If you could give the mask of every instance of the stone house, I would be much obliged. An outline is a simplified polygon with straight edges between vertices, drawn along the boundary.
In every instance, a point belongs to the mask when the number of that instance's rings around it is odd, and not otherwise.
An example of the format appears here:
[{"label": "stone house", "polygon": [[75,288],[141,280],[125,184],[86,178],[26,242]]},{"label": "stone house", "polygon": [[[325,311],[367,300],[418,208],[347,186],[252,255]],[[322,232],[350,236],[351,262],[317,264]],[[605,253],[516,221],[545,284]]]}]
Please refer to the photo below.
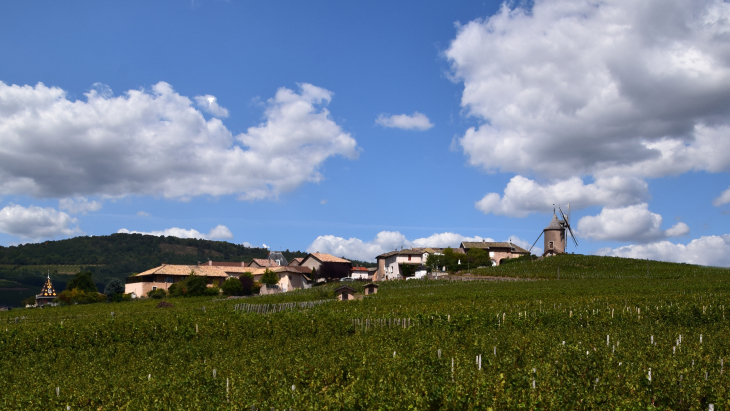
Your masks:
[{"label": "stone house", "polygon": [[460,246],[463,249],[467,252],[471,249],[482,249],[488,252],[493,266],[500,265],[501,261],[505,259],[516,258],[525,255],[529,255],[528,251],[510,242],[488,242],[484,241],[478,242],[462,242]]}]

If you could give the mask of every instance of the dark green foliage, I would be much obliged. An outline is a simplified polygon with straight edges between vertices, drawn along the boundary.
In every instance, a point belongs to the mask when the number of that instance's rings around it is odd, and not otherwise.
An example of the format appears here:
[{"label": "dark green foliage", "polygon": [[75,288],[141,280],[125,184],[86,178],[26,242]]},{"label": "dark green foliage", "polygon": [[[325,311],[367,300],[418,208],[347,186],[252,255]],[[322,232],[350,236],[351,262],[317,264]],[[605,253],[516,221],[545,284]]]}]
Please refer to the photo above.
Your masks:
[{"label": "dark green foliage", "polygon": [[103,294],[99,293],[96,291],[89,291],[87,292],[79,288],[66,289],[58,295],[57,300],[66,304],[88,304],[106,301],[107,297]]},{"label": "dark green foliage", "polygon": [[205,290],[203,295],[210,296],[219,296],[221,292],[221,291],[220,287],[216,286],[211,286],[213,287],[207,287]]},{"label": "dark green foliage", "polygon": [[193,273],[183,280],[173,284],[169,287],[168,292],[171,296],[178,297],[190,297],[206,295],[207,282],[206,277],[194,275]]},{"label": "dark green foliage", "polygon": [[216,260],[223,260],[227,252],[230,261],[249,261],[253,258],[266,258],[268,251],[262,248],[251,248],[222,241],[217,241],[136,234],[123,234],[119,233],[107,236],[79,237],[63,240],[6,247],[0,246],[0,265],[36,265],[41,264],[102,265],[127,265],[125,272],[140,272],[163,263],[176,264],[195,264],[199,261],[206,261],[210,258]]},{"label": "dark green foliage", "polygon": [[468,268],[473,269],[481,266],[486,267],[491,267],[491,260],[488,252],[482,249],[476,248],[471,248],[467,253]]},{"label": "dark green foliage", "polygon": [[66,286],[66,290],[70,290],[77,289],[81,291],[88,292],[98,292],[98,290],[92,279],[92,272],[82,272],[77,274],[68,282]]},{"label": "dark green foliage", "polygon": [[[221,287],[223,294],[229,296],[233,296],[242,295],[243,289],[241,282],[238,278],[231,277],[231,278],[226,279],[223,283]],[[250,292],[250,287],[249,290]]]},{"label": "dark green foliage", "polygon": [[411,277],[413,277],[417,268],[417,265],[411,264],[399,264],[399,270],[401,275],[406,278]]},{"label": "dark green foliage", "polygon": [[122,281],[116,278],[112,278],[107,284],[104,290],[104,293],[107,297],[107,301],[118,302],[122,301],[123,296],[125,289],[125,287]]},{"label": "dark green foliage", "polygon": [[184,296],[183,287],[183,283],[182,281],[180,282],[174,283],[169,286],[167,291],[169,295],[175,297],[179,297]]},{"label": "dark green foliage", "polygon": [[158,299],[162,299],[164,298],[168,295],[167,294],[166,290],[159,288],[158,289],[149,291],[146,295],[150,298]]},{"label": "dark green foliage", "polygon": [[[460,269],[467,269],[466,255],[455,253],[451,246],[443,250],[442,255],[429,254],[426,265],[436,271],[441,272],[443,267],[446,267],[446,271],[450,272],[454,272]],[[464,264],[459,264],[460,262]]]},{"label": "dark green foliage", "polygon": [[260,280],[261,283],[270,286],[278,284],[279,280],[279,278],[278,274],[266,268]]},{"label": "dark green foliage", "polygon": [[241,295],[252,295],[252,289],[254,285],[254,278],[251,272],[245,272],[239,277],[239,281],[241,285]]},{"label": "dark green foliage", "polygon": [[207,287],[206,282],[206,278],[202,276],[190,275],[184,281],[186,285],[186,296],[197,296],[204,295]]}]

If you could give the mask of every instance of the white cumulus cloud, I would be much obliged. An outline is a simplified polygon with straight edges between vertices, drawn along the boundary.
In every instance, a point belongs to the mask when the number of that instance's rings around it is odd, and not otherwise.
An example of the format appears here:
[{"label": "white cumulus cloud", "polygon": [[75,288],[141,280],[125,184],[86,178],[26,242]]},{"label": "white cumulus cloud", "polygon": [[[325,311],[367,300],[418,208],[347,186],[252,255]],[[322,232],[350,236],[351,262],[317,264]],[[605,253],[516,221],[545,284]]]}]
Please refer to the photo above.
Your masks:
[{"label": "white cumulus cloud", "polygon": [[[352,259],[363,261],[374,261],[376,256],[396,249],[416,247],[436,247],[440,248],[457,247],[464,241],[494,241],[493,239],[478,236],[470,237],[451,232],[437,233],[427,237],[410,240],[404,235],[397,231],[380,231],[373,240],[366,241],[353,237],[348,239],[331,235],[318,236],[307,248],[307,252],[321,252]],[[530,245],[525,241],[513,236],[508,239],[528,250]]]},{"label": "white cumulus cloud", "polygon": [[221,106],[217,104],[217,100],[214,96],[210,95],[206,95],[202,96],[197,96],[194,98],[196,102],[197,107],[206,112],[216,117],[222,118],[226,118],[229,114],[228,110]]},{"label": "white cumulus cloud", "polygon": [[536,0],[529,9],[504,5],[496,15],[459,26],[458,33],[446,52],[455,79],[464,83],[461,103],[468,114],[482,120],[481,126],[470,128],[458,141],[471,164],[488,170],[538,174],[547,179],[561,179],[579,176],[612,177],[618,175],[653,177],[683,173],[691,170],[730,171],[730,47],[730,4],[721,0],[634,1],[630,0]]},{"label": "white cumulus cloud", "polygon": [[376,120],[376,124],[389,128],[397,128],[407,130],[417,130],[424,131],[429,129],[434,126],[425,114],[420,113],[416,111],[411,115],[402,114],[398,115],[392,115],[380,114]]},{"label": "white cumulus cloud", "polygon": [[722,192],[720,196],[713,200],[712,204],[717,207],[721,206],[722,205],[730,203],[730,188],[729,188]]},{"label": "white cumulus cloud", "polygon": [[90,201],[84,197],[78,197],[74,198],[63,198],[59,200],[59,209],[67,210],[71,214],[79,214],[77,213],[85,214],[89,212],[97,211],[102,208],[102,203],[94,200]]},{"label": "white cumulus cloud", "polygon": [[486,214],[490,213],[515,217],[523,217],[535,212],[549,212],[560,203],[564,208],[568,202],[572,209],[580,209],[596,205],[618,207],[636,204],[647,200],[649,196],[647,183],[640,179],[628,177],[599,178],[593,183],[585,184],[581,178],[575,177],[550,184],[543,184],[519,175],[512,178],[505,189],[502,197],[497,193],[489,193],[475,204],[476,208]]},{"label": "white cumulus cloud", "polygon": [[118,230],[117,233],[133,234],[139,234],[159,236],[171,236],[181,238],[192,238],[213,240],[232,239],[234,234],[224,225],[218,225],[212,229],[206,234],[200,232],[194,229],[186,229],[175,227],[159,231],[151,231],[147,232],[143,231],[131,231],[125,228]]},{"label": "white cumulus cloud", "polygon": [[235,137],[218,118],[206,119],[189,98],[176,93],[169,84],[160,81],[149,90],[131,90],[115,98],[109,89],[99,86],[87,93],[85,101],[67,99],[66,92],[56,87],[6,85],[0,81],[0,194],[29,195],[37,197],[156,195],[184,200],[199,195],[237,195],[242,199],[254,200],[275,197],[280,193],[292,190],[307,182],[316,182],[322,179],[319,168],[327,158],[340,155],[354,160],[359,154],[356,141],[332,120],[326,106],[332,98],[332,92],[309,84],[300,84],[298,92],[282,87],[265,104],[266,109],[262,123]]},{"label": "white cumulus cloud", "polygon": [[72,217],[68,214],[51,208],[43,208],[35,206],[24,207],[19,205],[9,204],[0,210],[0,232],[7,234],[35,240],[45,238],[68,237],[84,233],[78,228],[78,220]]},{"label": "white cumulus cloud", "polygon": [[655,260],[714,266],[730,267],[730,234],[715,236],[703,236],[686,244],[676,244],[669,241],[662,241],[648,244],[623,246],[615,249],[608,248],[599,250],[598,254],[602,255]]},{"label": "white cumulus cloud", "polygon": [[648,204],[644,203],[620,208],[604,208],[599,215],[582,217],[578,222],[576,235],[597,240],[637,242],[652,242],[671,237],[681,236],[689,233],[689,227],[682,221],[665,230],[661,229],[662,221],[662,216],[648,210]]}]

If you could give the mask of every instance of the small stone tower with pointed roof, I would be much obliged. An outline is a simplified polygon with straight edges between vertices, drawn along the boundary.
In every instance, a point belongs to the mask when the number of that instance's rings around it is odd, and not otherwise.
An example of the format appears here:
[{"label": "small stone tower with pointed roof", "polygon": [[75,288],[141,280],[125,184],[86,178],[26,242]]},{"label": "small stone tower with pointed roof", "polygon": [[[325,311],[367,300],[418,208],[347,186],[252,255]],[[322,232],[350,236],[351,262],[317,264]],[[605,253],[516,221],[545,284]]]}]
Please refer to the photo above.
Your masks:
[{"label": "small stone tower with pointed roof", "polygon": [[57,296],[55,291],[53,287],[49,275],[42,289],[40,294],[36,295],[36,305],[39,306],[47,304],[52,302]]},{"label": "small stone tower with pointed roof", "polygon": [[543,256],[550,256],[565,253],[566,245],[566,230],[563,221],[559,220],[554,211],[552,222],[543,230],[544,234],[544,251]]}]

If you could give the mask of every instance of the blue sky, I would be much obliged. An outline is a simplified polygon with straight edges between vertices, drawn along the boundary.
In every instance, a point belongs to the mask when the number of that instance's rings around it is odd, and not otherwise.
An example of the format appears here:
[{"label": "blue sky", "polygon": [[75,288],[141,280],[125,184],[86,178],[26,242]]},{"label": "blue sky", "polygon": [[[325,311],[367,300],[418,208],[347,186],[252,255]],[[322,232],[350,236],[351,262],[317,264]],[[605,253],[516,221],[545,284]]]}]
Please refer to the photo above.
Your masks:
[{"label": "blue sky", "polygon": [[730,5],[721,1],[679,1],[667,8],[659,0],[637,5],[627,1],[554,0],[525,5],[494,2],[243,2],[233,1],[103,2],[21,2],[7,6],[0,16],[0,155],[0,244],[7,245],[84,235],[107,235],[122,230],[204,237],[279,249],[321,251],[365,260],[400,246],[456,246],[464,238],[484,238],[530,245],[552,218],[552,203],[571,203],[580,246],[570,251],[730,266],[730,178]]}]

